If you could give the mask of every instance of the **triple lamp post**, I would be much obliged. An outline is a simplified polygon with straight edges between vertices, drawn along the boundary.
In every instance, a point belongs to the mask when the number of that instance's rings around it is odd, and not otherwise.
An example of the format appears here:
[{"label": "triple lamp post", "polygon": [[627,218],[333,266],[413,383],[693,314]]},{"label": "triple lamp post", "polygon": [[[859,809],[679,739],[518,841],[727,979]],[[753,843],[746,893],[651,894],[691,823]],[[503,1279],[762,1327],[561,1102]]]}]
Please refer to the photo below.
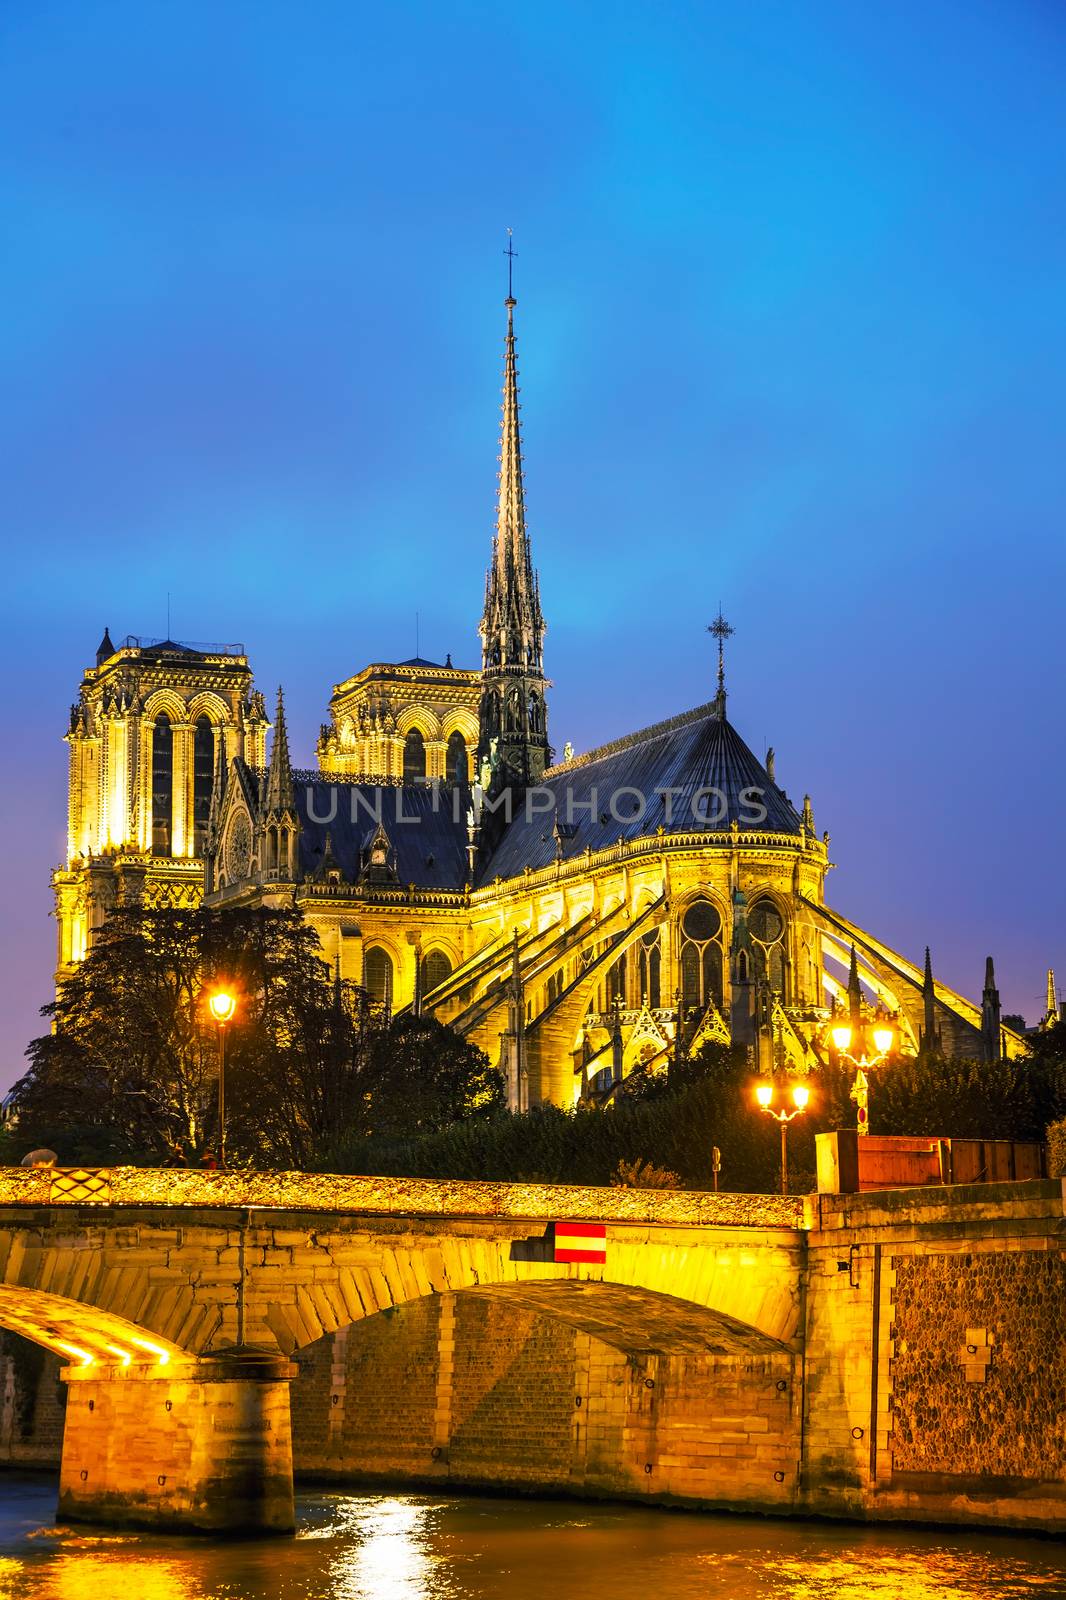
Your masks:
[{"label": "triple lamp post", "polygon": [[856,1069],[856,1077],[849,1095],[857,1106],[857,1130],[859,1135],[867,1135],[869,1130],[868,1091],[869,1087],[867,1071],[881,1064],[891,1052],[894,1041],[894,1029],[884,1024],[875,1026],[871,1031],[875,1054],[867,1056],[866,1031],[861,1026],[858,1030],[857,1055],[852,1053],[853,1029],[848,1023],[831,1027],[831,1037],[838,1054]]}]

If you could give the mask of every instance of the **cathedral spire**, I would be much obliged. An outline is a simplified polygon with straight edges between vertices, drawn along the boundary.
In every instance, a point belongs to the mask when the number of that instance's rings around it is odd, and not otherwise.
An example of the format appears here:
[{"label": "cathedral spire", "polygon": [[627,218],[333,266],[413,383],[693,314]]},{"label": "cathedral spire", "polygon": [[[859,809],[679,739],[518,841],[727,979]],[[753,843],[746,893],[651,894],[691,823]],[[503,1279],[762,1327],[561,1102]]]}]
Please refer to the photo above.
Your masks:
[{"label": "cathedral spire", "polygon": [[922,992],[924,1023],[921,1033],[921,1044],[926,1051],[938,1051],[940,1042],[939,1033],[936,1024],[936,998],[930,948],[926,945]]},{"label": "cathedral spire", "polygon": [[282,690],[279,685],[278,691],[271,756],[267,779],[265,798],[265,809],[268,814],[284,812],[295,813],[295,800]]},{"label": "cathedral spire", "polygon": [[479,766],[489,763],[493,785],[536,783],[551,757],[547,739],[543,647],[545,626],[526,524],[514,314],[513,275],[514,253],[509,241],[507,315],[496,522],[491,566],[487,575],[484,610],[481,624],[483,685],[480,726]]},{"label": "cathedral spire", "polygon": [[982,999],[981,1033],[982,1037],[982,1059],[988,1062],[999,1060],[1001,1053],[1001,1009],[999,992],[996,986],[993,958],[989,955],[986,959],[984,985]]},{"label": "cathedral spire", "polygon": [[862,990],[859,976],[856,947],[853,942],[850,952],[848,987],[849,1013],[849,1019],[853,1029],[857,1029],[861,1022]]}]

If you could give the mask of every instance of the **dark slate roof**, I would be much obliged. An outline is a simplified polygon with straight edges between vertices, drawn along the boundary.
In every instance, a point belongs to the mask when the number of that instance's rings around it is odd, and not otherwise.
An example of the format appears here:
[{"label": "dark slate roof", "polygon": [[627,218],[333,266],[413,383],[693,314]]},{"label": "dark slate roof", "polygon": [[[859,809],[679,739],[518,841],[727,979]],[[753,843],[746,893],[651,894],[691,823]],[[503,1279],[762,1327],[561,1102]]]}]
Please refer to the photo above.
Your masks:
[{"label": "dark slate roof", "polygon": [[[699,832],[727,833],[735,817],[742,832],[761,831],[801,835],[802,819],[728,721],[718,715],[714,702],[623,739],[549,771],[539,787],[551,793],[554,808],[534,815],[523,805],[504,832],[498,846],[478,874],[481,883],[547,866],[556,858],[555,820],[561,825],[563,859],[655,833],[661,825],[667,834]],[[758,790],[767,816],[756,820],[751,804],[740,799],[745,790]],[[671,800],[661,791],[676,790]],[[596,790],[594,811],[588,808]],[[712,788],[722,796],[702,793]]]},{"label": "dark slate roof", "polygon": [[442,668],[442,664],[417,655],[415,657],[404,660],[396,664],[402,666],[438,668]]},{"label": "dark slate roof", "polygon": [[294,785],[300,824],[300,864],[305,877],[313,879],[324,855],[327,831],[330,837],[333,853],[347,883],[358,882],[365,853],[380,821],[391,843],[398,884],[404,887],[414,883],[420,889],[463,890],[468,877],[466,817],[469,795],[446,786],[382,786],[338,781],[321,774],[312,778],[296,775]]}]

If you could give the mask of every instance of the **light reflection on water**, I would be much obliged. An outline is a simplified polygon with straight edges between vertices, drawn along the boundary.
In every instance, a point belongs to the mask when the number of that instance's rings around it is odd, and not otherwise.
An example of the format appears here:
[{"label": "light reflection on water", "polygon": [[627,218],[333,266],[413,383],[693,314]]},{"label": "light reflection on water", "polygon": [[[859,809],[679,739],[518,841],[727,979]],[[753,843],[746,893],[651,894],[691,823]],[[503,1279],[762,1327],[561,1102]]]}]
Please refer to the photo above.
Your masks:
[{"label": "light reflection on water", "polygon": [[55,1487],[48,1480],[0,1475],[0,1600],[491,1600],[737,1600],[1066,1600],[1066,1548],[1057,1543],[966,1533],[669,1513],[628,1506],[386,1493],[312,1493],[299,1498],[300,1527],[296,1540],[216,1541],[56,1528],[52,1520]]}]

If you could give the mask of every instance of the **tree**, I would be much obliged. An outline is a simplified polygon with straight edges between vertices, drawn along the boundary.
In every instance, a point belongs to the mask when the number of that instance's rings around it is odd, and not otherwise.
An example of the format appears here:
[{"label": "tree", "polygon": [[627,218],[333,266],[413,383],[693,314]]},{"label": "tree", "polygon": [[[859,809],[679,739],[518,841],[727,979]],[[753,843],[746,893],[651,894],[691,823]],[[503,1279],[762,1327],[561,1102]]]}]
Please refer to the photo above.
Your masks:
[{"label": "tree", "polygon": [[367,1072],[368,1090],[364,1123],[365,1132],[385,1136],[433,1131],[473,1115],[490,1116],[505,1105],[503,1080],[481,1050],[433,1018],[404,1015],[376,1037],[371,1044]]},{"label": "tree", "polygon": [[426,1130],[500,1101],[502,1088],[483,1055],[442,1025],[417,1019],[387,1020],[355,986],[336,984],[322,958],[316,933],[296,911],[200,910],[189,911],[118,910],[108,919],[89,953],[44,1012],[54,1028],[29,1045],[30,1070],[14,1089],[20,1147],[47,1144],[65,1161],[194,1162],[217,1143],[218,1036],[205,1004],[212,987],[223,982],[238,995],[238,1007],[226,1041],[227,1146],[232,1159],[300,1169],[334,1165],[351,1136],[377,1130]]}]

